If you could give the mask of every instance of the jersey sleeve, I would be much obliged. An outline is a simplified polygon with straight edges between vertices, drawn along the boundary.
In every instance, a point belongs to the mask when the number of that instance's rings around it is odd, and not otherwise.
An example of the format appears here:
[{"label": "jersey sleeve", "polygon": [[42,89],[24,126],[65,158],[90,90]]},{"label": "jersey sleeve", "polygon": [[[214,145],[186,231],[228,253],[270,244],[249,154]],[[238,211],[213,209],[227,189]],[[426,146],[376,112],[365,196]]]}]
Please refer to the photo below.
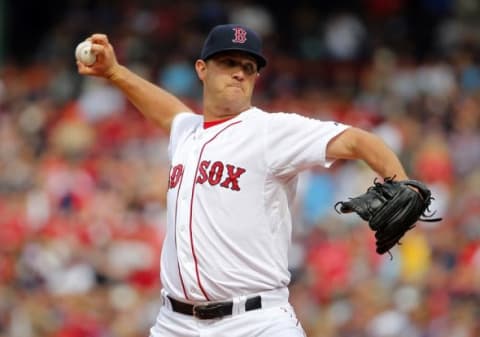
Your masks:
[{"label": "jersey sleeve", "polygon": [[330,140],[350,127],[349,125],[331,121],[322,121],[306,117],[292,113],[273,113],[269,114],[265,129],[265,157],[267,165],[273,174],[279,176],[287,175],[298,172],[302,170],[317,166],[330,167],[334,160],[326,158],[326,149]]},{"label": "jersey sleeve", "polygon": [[168,149],[168,155],[170,162],[172,159],[178,144],[188,132],[191,132],[198,125],[202,122],[203,116],[188,112],[184,113],[180,113],[175,116],[172,123],[170,134],[170,139]]}]

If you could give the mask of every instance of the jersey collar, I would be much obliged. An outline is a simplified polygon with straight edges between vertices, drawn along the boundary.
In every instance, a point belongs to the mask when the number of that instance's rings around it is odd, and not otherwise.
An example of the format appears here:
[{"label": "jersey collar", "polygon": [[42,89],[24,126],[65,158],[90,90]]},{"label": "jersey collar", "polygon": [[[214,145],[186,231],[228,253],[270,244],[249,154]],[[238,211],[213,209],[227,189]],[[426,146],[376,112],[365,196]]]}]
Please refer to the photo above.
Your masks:
[{"label": "jersey collar", "polygon": [[248,109],[235,116],[230,117],[222,119],[215,120],[207,122],[204,121],[203,124],[203,129],[207,129],[217,125],[221,124],[225,122],[236,118],[256,108],[254,107],[253,106]]},{"label": "jersey collar", "polygon": [[209,128],[225,122],[233,118],[234,117],[230,117],[228,118],[222,119],[210,121],[208,122],[203,122],[203,127],[204,129],[208,129]]}]

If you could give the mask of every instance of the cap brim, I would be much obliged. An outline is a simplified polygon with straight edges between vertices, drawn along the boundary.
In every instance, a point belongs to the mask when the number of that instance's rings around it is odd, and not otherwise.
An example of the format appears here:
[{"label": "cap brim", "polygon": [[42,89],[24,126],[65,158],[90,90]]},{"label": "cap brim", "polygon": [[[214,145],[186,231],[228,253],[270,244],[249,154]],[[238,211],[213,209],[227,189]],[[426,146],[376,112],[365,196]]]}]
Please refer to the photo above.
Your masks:
[{"label": "cap brim", "polygon": [[223,52],[234,51],[238,51],[250,55],[256,59],[258,68],[260,69],[266,66],[267,62],[264,56],[260,54],[259,54],[239,48],[226,48],[221,50],[213,52],[202,57],[203,60],[205,61],[215,55],[219,54]]}]

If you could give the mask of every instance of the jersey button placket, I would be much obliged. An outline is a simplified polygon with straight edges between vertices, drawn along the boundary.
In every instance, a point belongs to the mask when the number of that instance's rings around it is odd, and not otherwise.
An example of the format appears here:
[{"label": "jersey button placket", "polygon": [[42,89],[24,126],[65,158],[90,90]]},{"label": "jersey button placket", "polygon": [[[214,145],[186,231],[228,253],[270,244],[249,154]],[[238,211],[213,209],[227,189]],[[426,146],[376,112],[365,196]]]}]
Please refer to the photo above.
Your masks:
[{"label": "jersey button placket", "polygon": [[[182,182],[178,190],[177,207],[178,210],[176,222],[176,241],[177,255],[183,281],[189,297],[195,294],[189,290],[196,283],[194,267],[193,268],[191,249],[190,236],[188,232],[190,209],[190,198],[193,185],[192,179],[193,171],[195,167],[190,155],[187,154],[183,159],[185,164],[183,173]],[[196,142],[191,139],[184,144],[185,148],[191,148],[194,144]]]},{"label": "jersey button placket", "polygon": [[178,209],[181,210],[182,217],[178,227],[177,238],[179,244],[177,248],[179,251],[179,256],[181,267],[185,274],[184,281],[190,296],[200,296],[199,290],[197,285],[196,268],[194,261],[194,257],[192,253],[192,245],[194,246],[195,242],[191,243],[190,230],[195,231],[195,228],[190,228],[192,219],[190,217],[195,218],[194,213],[194,204],[192,198],[195,198],[193,193],[197,176],[196,168],[198,164],[201,145],[201,133],[196,131],[190,144],[185,145],[191,148],[186,157],[186,169],[184,173],[184,183],[181,189],[180,194]]},{"label": "jersey button placket", "polygon": [[204,138],[203,130],[200,129],[196,131],[196,136],[193,142],[189,157],[189,164],[191,164],[195,171],[193,175],[192,193],[189,195],[190,199],[189,206],[191,212],[186,232],[193,242],[190,242],[191,246],[187,269],[193,273],[193,283],[189,286],[190,294],[202,297],[203,290],[201,290],[197,273],[198,264],[201,264],[201,261],[195,261],[195,254],[198,258],[197,246],[198,248],[198,242],[202,241],[202,237],[198,237],[198,228],[194,228],[199,223],[195,223],[194,219],[198,218],[195,207],[195,202],[199,192],[198,187],[201,185],[196,185],[197,177],[199,173],[198,170],[200,164],[203,145],[205,137]]}]

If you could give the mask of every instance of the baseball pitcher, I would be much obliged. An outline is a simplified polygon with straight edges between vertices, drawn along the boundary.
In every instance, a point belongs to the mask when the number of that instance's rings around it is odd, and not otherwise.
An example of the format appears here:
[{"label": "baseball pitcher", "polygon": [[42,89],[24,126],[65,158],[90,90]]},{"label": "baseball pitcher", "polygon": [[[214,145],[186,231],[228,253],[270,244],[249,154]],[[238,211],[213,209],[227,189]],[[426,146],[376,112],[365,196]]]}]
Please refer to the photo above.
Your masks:
[{"label": "baseball pitcher", "polygon": [[[167,202],[167,231],[161,257],[162,306],[150,332],[150,337],[299,337],[305,334],[289,302],[288,286],[290,279],[287,262],[292,230],[290,207],[296,188],[296,178],[299,172],[315,166],[329,167],[336,159],[357,159],[365,161],[377,174],[388,182],[409,181],[397,156],[377,136],[357,128],[331,121],[322,121],[306,118],[294,113],[270,113],[252,105],[252,94],[260,72],[267,64],[260,37],[248,27],[230,24],[213,27],[194,66],[203,87],[203,114],[199,115],[167,91],[141,78],[117,62],[114,50],[106,35],[94,34],[88,38],[96,61],[90,65],[77,61],[79,74],[102,77],[121,90],[146,118],[170,133],[169,154],[171,164]],[[360,212],[363,219],[370,221],[381,206],[395,199],[396,191],[392,186],[385,194],[369,192],[368,197],[340,203],[340,212]],[[399,229],[387,231],[394,239],[382,239],[382,253],[394,245],[426,209],[431,195],[418,193],[419,185],[399,184],[398,190],[408,189],[406,209],[411,199],[422,202],[407,225],[396,225]]]}]

